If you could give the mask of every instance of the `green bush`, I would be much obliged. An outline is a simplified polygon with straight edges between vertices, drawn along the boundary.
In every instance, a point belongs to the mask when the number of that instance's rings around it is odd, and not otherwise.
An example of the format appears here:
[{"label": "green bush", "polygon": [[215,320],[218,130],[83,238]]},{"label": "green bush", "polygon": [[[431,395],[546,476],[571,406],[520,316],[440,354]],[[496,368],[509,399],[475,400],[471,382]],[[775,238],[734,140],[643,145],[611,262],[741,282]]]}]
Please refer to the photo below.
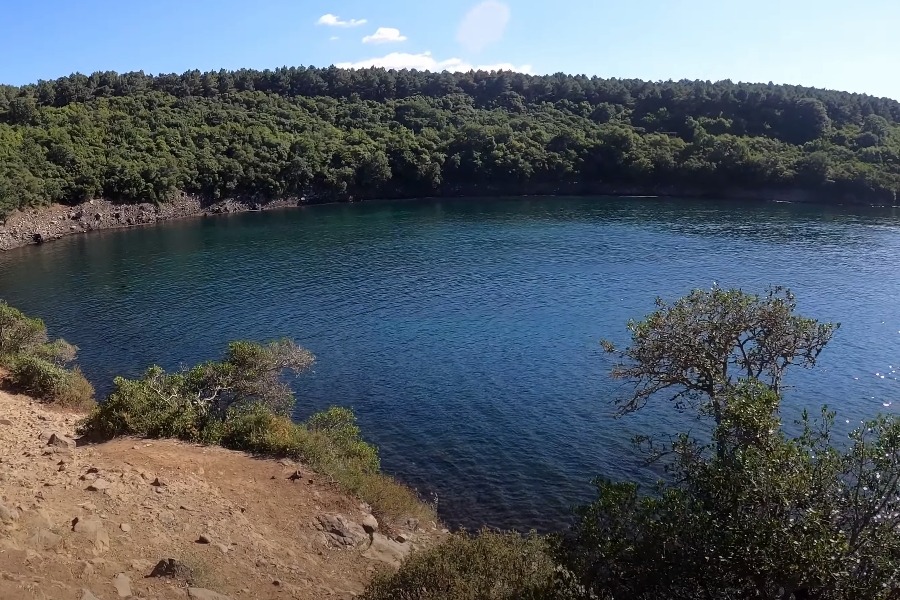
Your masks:
[{"label": "green bush", "polygon": [[180,393],[180,382],[177,377],[168,375],[160,368],[154,366],[147,370],[142,379],[134,380],[118,377],[114,379],[115,389],[102,404],[98,405],[85,422],[81,424],[81,433],[93,438],[107,439],[121,435],[138,435],[157,438],[168,437],[191,441],[202,441],[204,430],[200,413],[190,398]]},{"label": "green bush", "polygon": [[47,333],[46,328],[42,320],[29,317],[17,309],[0,300],[0,363],[9,367],[19,353],[26,352],[47,342]]},{"label": "green bush", "polygon": [[397,572],[379,574],[363,593],[362,600],[525,600],[550,599],[565,600],[585,597],[567,574],[553,561],[547,541],[535,535],[521,536],[517,534],[482,531],[477,536],[464,533],[453,534],[439,545],[426,551],[414,554],[406,560]]},{"label": "green bush", "polygon": [[19,355],[11,365],[10,380],[15,389],[28,394],[39,400],[78,410],[88,410],[94,406],[94,390],[92,386],[78,369],[69,370],[36,355]]},{"label": "green bush", "polygon": [[231,343],[223,361],[206,363],[171,374],[158,367],[152,367],[139,379],[115,378],[115,391],[78,426],[81,434],[100,440],[122,435],[136,435],[155,438],[172,438],[221,446],[268,456],[285,456],[301,460],[368,502],[378,514],[389,519],[414,517],[434,520],[433,510],[421,502],[414,492],[379,472],[380,462],[376,448],[363,440],[353,412],[344,408],[332,408],[314,415],[305,423],[293,423],[289,416],[295,400],[292,391],[279,377],[284,370],[302,371],[312,363],[312,355],[287,340],[266,345],[244,342]]}]

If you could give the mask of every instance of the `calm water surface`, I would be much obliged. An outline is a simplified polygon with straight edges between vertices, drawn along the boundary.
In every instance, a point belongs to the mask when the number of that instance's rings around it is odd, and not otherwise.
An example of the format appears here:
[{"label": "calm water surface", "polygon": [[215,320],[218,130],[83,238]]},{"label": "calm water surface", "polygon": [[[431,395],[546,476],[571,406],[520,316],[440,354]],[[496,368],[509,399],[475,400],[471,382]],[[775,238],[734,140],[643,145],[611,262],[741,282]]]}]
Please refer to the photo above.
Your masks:
[{"label": "calm water surface", "polygon": [[742,205],[648,199],[547,199],[440,201],[333,206],[192,220],[127,231],[103,232],[0,255],[0,297],[45,319],[53,333],[81,346],[81,365],[101,393],[108,391],[114,374],[136,375],[154,361],[169,369],[219,356],[228,340],[292,337],[319,357],[314,371],[297,379],[298,419],[333,404],[353,406],[368,437],[381,447],[384,468],[438,501],[439,510],[450,525],[556,528],[566,524],[572,504],[591,498],[591,477],[652,478],[631,455],[629,441],[634,434],[671,432],[695,425],[663,404],[622,419],[613,418],[610,400],[623,392],[607,375],[610,365],[597,340],[627,341],[625,322],[651,312],[655,296],[673,299],[695,287],[738,286],[757,291],[772,283],[790,285],[798,295],[801,312],[844,325],[814,371],[793,374],[785,414],[827,403],[839,410],[842,423],[893,410],[899,389],[893,367],[900,362],[900,214],[892,210],[770,204]]}]

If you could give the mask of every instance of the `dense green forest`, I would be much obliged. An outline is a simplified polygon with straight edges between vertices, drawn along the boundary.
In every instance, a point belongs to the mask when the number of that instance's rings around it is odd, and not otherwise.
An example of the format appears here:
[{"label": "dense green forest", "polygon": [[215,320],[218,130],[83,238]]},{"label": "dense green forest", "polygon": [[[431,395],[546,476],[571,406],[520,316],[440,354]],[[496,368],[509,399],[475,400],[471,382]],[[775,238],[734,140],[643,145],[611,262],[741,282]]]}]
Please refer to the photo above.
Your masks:
[{"label": "dense green forest", "polygon": [[693,81],[650,82],[564,75],[532,76],[509,72],[434,73],[411,71],[319,69],[299,67],[260,71],[247,70],[150,76],[140,72],[79,74],[20,87],[0,85],[0,217],[14,208],[103,197],[124,202],[164,202],[179,190],[209,198],[306,196],[309,200],[493,193],[591,192],[621,186],[644,189],[716,193],[728,189],[795,188],[872,203],[894,202],[900,181],[900,103],[886,98],[784,85]]}]

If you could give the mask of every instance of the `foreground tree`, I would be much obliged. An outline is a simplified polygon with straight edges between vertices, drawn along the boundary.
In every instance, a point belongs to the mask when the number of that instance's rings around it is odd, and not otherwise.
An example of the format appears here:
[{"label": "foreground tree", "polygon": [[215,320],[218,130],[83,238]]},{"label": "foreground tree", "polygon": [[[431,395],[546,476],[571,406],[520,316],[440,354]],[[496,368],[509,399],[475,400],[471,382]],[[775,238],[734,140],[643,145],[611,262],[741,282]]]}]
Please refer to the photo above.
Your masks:
[{"label": "foreground tree", "polygon": [[669,391],[682,409],[691,406],[716,418],[711,437],[699,440],[682,433],[666,446],[656,446],[653,458],[662,462],[668,477],[646,494],[636,484],[597,480],[598,500],[580,510],[581,518],[561,552],[561,558],[587,589],[625,599],[834,599],[900,599],[900,419],[881,417],[863,424],[847,441],[834,438],[834,414],[826,409],[814,420],[805,411],[797,424],[800,435],[786,435],[778,414],[784,369],[793,364],[811,367],[837,326],[794,315],[794,298],[786,289],[774,288],[765,298],[716,288],[709,292],[696,291],[671,305],[664,304],[644,322],[628,324],[634,339],[615,375],[635,381],[635,395],[622,404],[624,412],[637,409],[658,392]]},{"label": "foreground tree", "polygon": [[777,417],[778,397],[760,383],[745,383],[732,391],[712,442],[704,444],[683,436],[671,445],[667,460],[671,484],[660,484],[652,494],[642,495],[637,485],[598,480],[598,500],[581,510],[581,518],[565,551],[566,562],[590,590],[611,593],[614,598],[719,599],[743,598],[780,599],[900,599],[900,493],[900,420],[882,417],[864,424],[850,436],[849,449],[832,435],[833,414],[824,411],[819,420],[803,415],[799,437],[786,436]]},{"label": "foreground tree", "polygon": [[822,323],[795,314],[796,305],[794,295],[786,288],[774,287],[763,297],[733,289],[729,290],[713,287],[710,291],[696,290],[671,304],[657,298],[658,309],[643,321],[628,323],[632,339],[630,346],[621,352],[610,342],[603,341],[604,348],[621,360],[613,369],[613,377],[634,383],[634,393],[619,402],[621,412],[625,413],[640,409],[653,397],[666,393],[679,409],[695,408],[714,417],[716,425],[722,422],[725,401],[741,379],[751,379],[764,384],[776,395],[780,393],[786,369],[792,365],[812,367],[823,348],[831,339],[840,324]]}]

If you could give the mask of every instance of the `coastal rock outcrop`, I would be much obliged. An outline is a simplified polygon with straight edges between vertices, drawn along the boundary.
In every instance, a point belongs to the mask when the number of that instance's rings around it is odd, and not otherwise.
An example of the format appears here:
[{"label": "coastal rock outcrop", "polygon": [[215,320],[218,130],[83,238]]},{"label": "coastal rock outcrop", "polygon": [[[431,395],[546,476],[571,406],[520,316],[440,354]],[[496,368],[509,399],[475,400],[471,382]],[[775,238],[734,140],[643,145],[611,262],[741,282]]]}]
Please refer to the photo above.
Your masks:
[{"label": "coastal rock outcrop", "polygon": [[286,198],[268,201],[264,203],[255,200],[230,199],[212,202],[190,194],[180,193],[169,201],[158,205],[149,203],[133,204],[117,204],[107,200],[98,199],[90,200],[76,206],[57,205],[13,211],[4,222],[0,220],[0,251],[31,244],[40,244],[66,236],[100,230],[135,226],[194,216],[235,213],[296,206],[303,201],[297,198]]}]

